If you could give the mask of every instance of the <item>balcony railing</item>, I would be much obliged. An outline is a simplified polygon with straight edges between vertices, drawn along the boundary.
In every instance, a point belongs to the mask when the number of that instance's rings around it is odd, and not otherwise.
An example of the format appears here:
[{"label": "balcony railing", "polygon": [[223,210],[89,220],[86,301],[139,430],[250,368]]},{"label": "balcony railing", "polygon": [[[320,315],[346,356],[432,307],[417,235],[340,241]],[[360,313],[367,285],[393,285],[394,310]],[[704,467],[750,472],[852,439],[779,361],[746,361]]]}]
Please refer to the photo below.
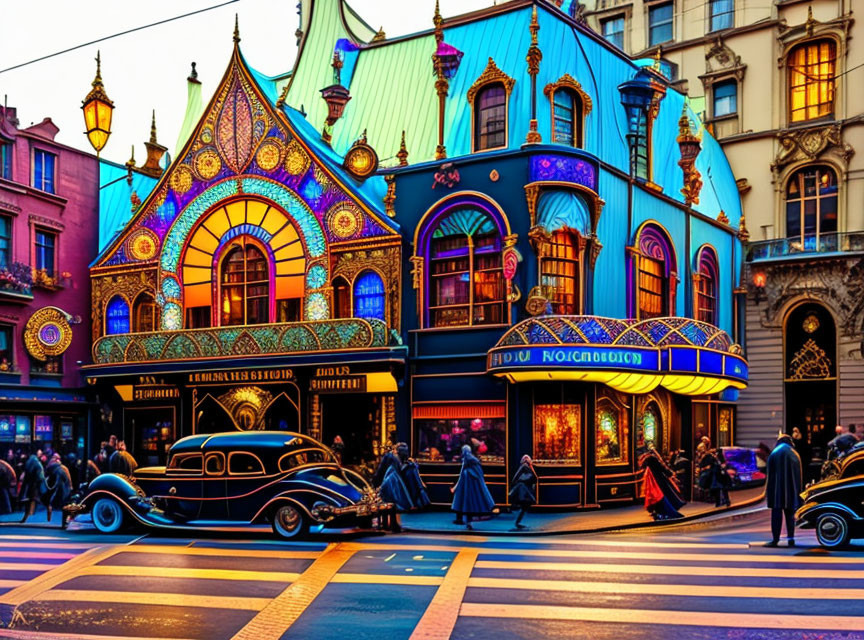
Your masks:
[{"label": "balcony railing", "polygon": [[385,322],[377,319],[345,319],[212,328],[111,335],[98,338],[93,346],[93,360],[96,365],[142,362],[189,360],[264,355],[273,355],[386,347],[389,343],[389,333]]},{"label": "balcony railing", "polygon": [[842,252],[864,252],[864,230],[855,232],[815,234],[770,240],[753,242],[748,245],[747,258],[748,262],[801,255],[802,256]]}]

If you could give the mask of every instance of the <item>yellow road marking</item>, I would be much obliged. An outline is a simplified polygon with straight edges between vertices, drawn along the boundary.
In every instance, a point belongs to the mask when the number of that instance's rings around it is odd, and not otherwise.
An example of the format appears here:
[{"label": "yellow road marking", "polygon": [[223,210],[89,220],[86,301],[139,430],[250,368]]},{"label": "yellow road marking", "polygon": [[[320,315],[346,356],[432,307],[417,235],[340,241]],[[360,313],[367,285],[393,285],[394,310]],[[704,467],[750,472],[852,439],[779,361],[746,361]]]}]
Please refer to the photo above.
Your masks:
[{"label": "yellow road marking", "polygon": [[0,562],[0,571],[48,571],[63,566],[62,564],[34,563],[4,563]]},{"label": "yellow road marking", "polygon": [[194,607],[259,611],[270,603],[270,598],[264,598],[200,595],[192,595],[180,593],[163,593],[119,591],[109,590],[104,591],[94,590],[73,590],[55,589],[41,594],[32,600],[39,601],[85,602],[91,603],[148,605]]},{"label": "yellow road marking", "polygon": [[469,579],[478,555],[478,549],[466,549],[459,552],[454,559],[435,595],[411,635],[411,640],[446,640],[450,638],[458,618],[459,606],[462,602]]},{"label": "yellow road marking", "polygon": [[[2,638],[9,640],[153,640],[153,637],[142,637],[98,635],[83,634],[77,633],[72,634],[60,633],[31,631],[12,629],[2,629]],[[160,638],[160,640],[185,640],[181,638]]]},{"label": "yellow road marking", "polygon": [[0,539],[0,548],[13,548],[20,549],[26,546],[27,549],[83,549],[85,550],[99,545],[95,544],[83,543],[53,542],[43,542],[41,538],[34,538],[26,542],[24,546],[23,541],[15,542],[5,542]]},{"label": "yellow road marking", "polygon": [[4,579],[0,581],[0,588],[7,588],[9,589],[19,587],[27,582],[24,580],[8,580]]},{"label": "yellow road marking", "polygon": [[60,565],[29,565],[33,566],[49,566],[49,570],[23,585],[4,594],[0,595],[0,604],[17,606],[35,598],[43,592],[47,591],[77,575],[83,568],[105,559],[125,549],[125,546],[97,547],[78,555],[74,558]]},{"label": "yellow road marking", "polygon": [[302,614],[333,578],[339,570],[354,554],[354,550],[345,550],[341,544],[330,544],[296,581],[289,586],[266,607],[255,616],[250,622],[234,635],[232,640],[278,640]]},{"label": "yellow road marking", "polygon": [[623,594],[678,596],[800,599],[806,600],[817,599],[859,600],[864,598],[864,589],[791,588],[751,587],[734,585],[724,586],[689,585],[644,583],[584,582],[473,577],[469,580],[468,587],[524,590],[535,591],[561,591],[565,592]]},{"label": "yellow road marking", "polygon": [[316,559],[321,555],[322,551],[286,551],[243,549],[230,549],[206,547],[184,547],[168,545],[136,545],[122,548],[123,553],[147,553],[177,555],[213,556],[228,557],[252,557],[286,559]]},{"label": "yellow road marking", "polygon": [[331,583],[356,584],[380,584],[395,585],[418,586],[438,586],[443,582],[444,576],[391,575],[373,574],[336,573],[331,580]]},{"label": "yellow road marking", "polygon": [[[864,579],[864,571],[856,570],[793,569],[781,568],[763,568],[687,566],[676,565],[672,566],[657,565],[543,562],[491,561],[478,561],[475,567],[487,569],[507,569],[599,573],[618,573],[648,575],[691,575],[733,577],[764,577],[809,578],[820,579],[827,578],[850,579]],[[694,587],[694,591],[698,592],[698,588]]]},{"label": "yellow road marking", "polygon": [[67,560],[76,557],[76,553],[50,552],[22,551],[0,551],[0,558],[14,558],[37,559],[44,559]]},{"label": "yellow road marking", "polygon": [[182,578],[236,580],[250,580],[266,582],[292,582],[298,578],[300,574],[291,572],[279,572],[221,569],[206,569],[179,567],[170,567],[123,565],[95,565],[82,570],[79,575],[152,577],[165,578]]},{"label": "yellow road marking", "polygon": [[751,547],[748,543],[717,543],[719,544],[684,542],[679,543],[671,542],[630,541],[625,538],[617,540],[591,540],[569,539],[548,539],[542,543],[535,538],[531,539],[513,537],[504,539],[500,538],[491,538],[492,543],[505,541],[509,544],[548,544],[582,546],[623,548],[631,547],[644,548],[667,548],[671,550],[684,549],[745,550]]},{"label": "yellow road marking", "polygon": [[747,628],[752,629],[765,628],[774,629],[817,630],[840,629],[844,631],[864,631],[864,617],[820,615],[793,615],[732,613],[725,611],[720,615],[711,615],[701,611],[683,611],[592,608],[536,605],[491,604],[464,603],[459,611],[461,616],[521,619],[586,621],[619,624],[649,624]]}]

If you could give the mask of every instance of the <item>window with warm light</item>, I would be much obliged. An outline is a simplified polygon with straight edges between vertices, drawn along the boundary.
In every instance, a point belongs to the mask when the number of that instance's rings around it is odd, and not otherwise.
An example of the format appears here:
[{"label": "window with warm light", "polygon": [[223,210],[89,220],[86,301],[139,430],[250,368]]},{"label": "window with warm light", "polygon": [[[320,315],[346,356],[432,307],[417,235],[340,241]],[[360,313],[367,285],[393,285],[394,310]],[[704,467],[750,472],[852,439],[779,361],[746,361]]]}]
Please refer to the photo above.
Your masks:
[{"label": "window with warm light", "polygon": [[42,191],[49,193],[55,193],[55,167],[56,155],[36,148],[33,153],[33,187]]},{"label": "window with warm light", "polygon": [[346,280],[341,276],[334,279],[333,283],[334,307],[334,318],[347,318],[351,317],[351,297],[350,286]]},{"label": "window with warm light", "polygon": [[709,0],[708,6],[709,12],[709,31],[712,32],[732,28],[734,25],[734,0]]},{"label": "window with warm light", "polygon": [[478,94],[475,100],[475,113],[474,150],[479,151],[504,147],[506,143],[507,124],[506,120],[507,114],[507,94],[503,83],[497,82],[484,87]]},{"label": "window with warm light", "polygon": [[142,292],[135,300],[133,305],[132,328],[132,332],[140,333],[143,332],[151,332],[155,330],[155,302],[153,296],[146,292]]},{"label": "window with warm light", "polygon": [[562,229],[553,233],[550,242],[544,245],[544,254],[541,258],[540,265],[540,284],[548,289],[551,293],[550,300],[554,314],[571,315],[581,313],[580,289],[579,285],[581,272],[579,258],[578,238],[574,232]]},{"label": "window with warm light", "polygon": [[651,5],[648,10],[649,36],[649,46],[653,46],[673,40],[673,28],[674,2],[666,2]]},{"label": "window with warm light", "polygon": [[796,239],[802,244],[801,249],[812,250],[824,247],[825,243],[837,242],[834,235],[838,229],[838,185],[835,171],[826,165],[812,165],[796,171],[788,180],[786,190],[786,237]]},{"label": "window with warm light", "polygon": [[622,50],[624,49],[624,37],[625,17],[620,15],[601,20],[601,29],[603,37],[609,42]]},{"label": "window with warm light", "polygon": [[504,402],[475,403],[469,402],[456,402],[452,403],[430,403],[416,404],[412,411],[417,446],[416,457],[422,461],[456,463],[461,462],[461,447],[465,444],[470,444],[475,455],[484,462],[503,463],[506,449],[506,410]]},{"label": "window with warm light", "polygon": [[56,243],[57,237],[55,233],[48,231],[37,229],[35,233],[35,266],[36,270],[43,272],[50,277],[54,277],[56,268],[55,260],[56,254]]},{"label": "window with warm light", "polygon": [[716,254],[710,247],[705,247],[700,251],[695,278],[695,316],[697,320],[711,324],[717,325],[717,299],[719,270]]},{"label": "window with warm light", "polygon": [[617,397],[602,395],[598,401],[595,413],[595,440],[596,462],[598,466],[606,465],[625,464],[629,461],[628,422],[628,413],[626,405]]},{"label": "window with warm light", "polygon": [[582,396],[573,391],[570,385],[560,384],[547,384],[535,387],[534,392],[533,416],[534,460],[535,464],[582,464]]},{"label": "window with warm light", "polygon": [[646,446],[651,445],[658,449],[660,448],[660,443],[658,439],[660,432],[659,425],[660,421],[657,410],[652,406],[649,405],[642,414],[641,421],[641,427],[640,436],[637,443],[640,446]]},{"label": "window with warm light", "polygon": [[788,70],[789,114],[790,122],[800,122],[830,116],[834,110],[836,56],[836,43],[832,40],[817,40],[800,45],[791,50],[787,59]]},{"label": "window with warm light", "polygon": [[106,309],[106,322],[105,331],[106,335],[110,335],[125,334],[130,332],[130,311],[128,303],[122,296],[117,295],[109,300]]},{"label": "window with warm light", "polygon": [[672,300],[673,296],[672,279],[674,268],[671,243],[661,228],[654,224],[648,224],[640,231],[635,258],[635,280],[636,312],[640,320],[671,315],[673,307]]},{"label": "window with warm light", "polygon": [[267,257],[257,245],[247,238],[241,238],[233,243],[222,260],[219,297],[221,326],[261,324],[269,321],[269,281]]}]

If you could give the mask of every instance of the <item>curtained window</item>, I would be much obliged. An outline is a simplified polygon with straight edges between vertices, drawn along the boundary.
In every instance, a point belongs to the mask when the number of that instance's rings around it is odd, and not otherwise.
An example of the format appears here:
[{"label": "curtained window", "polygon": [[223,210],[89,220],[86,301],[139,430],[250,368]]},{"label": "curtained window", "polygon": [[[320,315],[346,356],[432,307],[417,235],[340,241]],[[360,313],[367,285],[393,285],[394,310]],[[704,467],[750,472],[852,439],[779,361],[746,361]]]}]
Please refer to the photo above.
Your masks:
[{"label": "curtained window", "polygon": [[833,115],[834,109],[836,55],[836,45],[834,41],[825,39],[804,43],[791,50],[787,59],[788,71],[789,113],[791,122],[800,122]]}]

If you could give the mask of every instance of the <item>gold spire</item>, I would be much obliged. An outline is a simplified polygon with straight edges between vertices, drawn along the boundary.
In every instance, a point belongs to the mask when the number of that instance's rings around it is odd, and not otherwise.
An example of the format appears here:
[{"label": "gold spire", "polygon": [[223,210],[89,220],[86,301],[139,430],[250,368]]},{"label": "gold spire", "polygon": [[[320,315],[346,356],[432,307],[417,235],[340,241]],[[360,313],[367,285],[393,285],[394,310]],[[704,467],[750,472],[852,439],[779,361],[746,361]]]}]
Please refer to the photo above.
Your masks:
[{"label": "gold spire", "polygon": [[435,7],[435,12],[433,18],[433,22],[435,29],[435,38],[437,44],[443,41],[443,23],[444,21],[440,13],[439,0],[436,0]]},{"label": "gold spire", "polygon": [[130,169],[135,167],[136,166],[136,162],[134,154],[134,145],[135,144],[131,145],[131,154],[130,158],[125,164],[126,167]]},{"label": "gold spire", "polygon": [[399,166],[407,166],[409,161],[407,161],[409,154],[406,146],[405,131],[403,129],[401,137],[400,149],[396,155],[399,161]]},{"label": "gold spire", "polygon": [[529,28],[531,35],[531,46],[538,46],[538,40],[537,35],[540,28],[538,20],[537,8],[535,4],[532,9],[532,13],[531,22]]},{"label": "gold spire", "polygon": [[149,142],[152,144],[158,144],[157,139],[157,132],[155,116],[155,108],[152,112],[150,138]]},{"label": "gold spire", "polygon": [[738,231],[737,236],[739,240],[743,243],[748,243],[750,235],[748,230],[746,226],[746,222],[743,210],[740,218]]},{"label": "gold spire", "polygon": [[108,104],[113,107],[113,102],[108,97],[105,91],[101,74],[101,55],[98,49],[96,58],[97,66],[96,74],[91,84],[92,88],[83,101],[85,104],[93,99],[98,99]]},{"label": "gold spire", "polygon": [[384,30],[382,25],[374,36],[372,40],[372,42],[378,42],[386,40],[386,34]]},{"label": "gold spire", "polygon": [[233,35],[233,41],[235,46],[239,45],[240,40],[241,41],[239,29],[239,15],[235,12],[235,23]]}]

